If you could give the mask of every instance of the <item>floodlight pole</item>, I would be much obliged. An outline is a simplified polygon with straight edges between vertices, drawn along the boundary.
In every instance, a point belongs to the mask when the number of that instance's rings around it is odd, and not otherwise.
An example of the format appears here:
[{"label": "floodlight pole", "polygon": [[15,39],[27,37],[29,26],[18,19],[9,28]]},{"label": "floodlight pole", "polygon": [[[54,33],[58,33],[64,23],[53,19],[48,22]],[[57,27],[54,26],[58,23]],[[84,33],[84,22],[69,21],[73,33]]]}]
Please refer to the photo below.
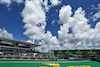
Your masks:
[{"label": "floodlight pole", "polygon": [[84,42],[82,40],[83,50],[84,48]]}]

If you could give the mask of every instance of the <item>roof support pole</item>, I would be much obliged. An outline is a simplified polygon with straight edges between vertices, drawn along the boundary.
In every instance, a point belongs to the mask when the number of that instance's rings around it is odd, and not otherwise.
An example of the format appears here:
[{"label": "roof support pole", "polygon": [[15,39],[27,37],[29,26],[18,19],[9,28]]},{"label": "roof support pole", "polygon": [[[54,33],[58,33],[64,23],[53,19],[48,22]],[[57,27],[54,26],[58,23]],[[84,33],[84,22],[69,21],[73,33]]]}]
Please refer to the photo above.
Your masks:
[{"label": "roof support pole", "polygon": [[33,46],[34,52],[35,50],[35,46]]},{"label": "roof support pole", "polygon": [[[15,55],[16,50],[14,48],[13,53],[13,58]],[[13,47],[16,47],[18,45],[15,43],[13,43]]]},{"label": "roof support pole", "polygon": [[3,54],[4,52],[3,56],[5,56],[5,50],[3,50]]}]

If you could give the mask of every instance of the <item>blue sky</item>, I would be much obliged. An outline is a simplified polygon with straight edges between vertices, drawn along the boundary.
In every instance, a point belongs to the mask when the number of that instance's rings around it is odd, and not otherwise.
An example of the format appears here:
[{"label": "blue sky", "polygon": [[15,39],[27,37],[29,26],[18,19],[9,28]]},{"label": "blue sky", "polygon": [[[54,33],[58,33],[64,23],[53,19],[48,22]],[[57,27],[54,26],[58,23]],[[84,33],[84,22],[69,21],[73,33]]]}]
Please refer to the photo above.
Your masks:
[{"label": "blue sky", "polygon": [[[87,49],[96,49],[100,47],[100,44],[98,40],[100,39],[99,32],[100,31],[98,27],[99,27],[100,19],[100,0],[62,0],[25,0],[21,0],[15,1],[17,0],[0,0],[0,26],[1,32],[0,30],[1,35],[0,36],[6,38],[4,37],[9,38],[17,40],[24,41],[32,42],[34,43],[43,45],[44,46],[36,49],[42,51],[42,49],[45,51],[47,51],[51,49],[73,49],[73,47],[75,47],[74,49],[81,49],[84,47]],[[82,47],[81,47],[83,43],[84,44],[86,44]],[[83,22],[82,23],[82,24],[79,23]],[[87,44],[89,44],[89,45],[85,45]],[[45,49],[48,48],[50,49]],[[79,34],[79,38],[78,36]],[[95,48],[94,46],[95,44]],[[80,20],[81,19],[83,20]],[[73,21],[70,21],[71,20]],[[79,27],[80,26],[82,27]],[[85,36],[87,37],[84,37]]]}]

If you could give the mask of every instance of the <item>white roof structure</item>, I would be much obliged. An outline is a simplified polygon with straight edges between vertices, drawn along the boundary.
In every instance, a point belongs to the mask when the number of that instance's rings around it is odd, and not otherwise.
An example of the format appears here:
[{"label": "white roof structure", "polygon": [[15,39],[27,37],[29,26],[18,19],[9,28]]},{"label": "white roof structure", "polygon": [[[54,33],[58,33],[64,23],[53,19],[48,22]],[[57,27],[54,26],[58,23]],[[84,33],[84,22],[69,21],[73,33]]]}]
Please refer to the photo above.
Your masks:
[{"label": "white roof structure", "polygon": [[40,45],[39,45],[31,43],[20,41],[9,39],[0,37],[0,41],[4,41],[8,42],[21,44],[26,45],[35,46],[33,47],[42,46]]}]

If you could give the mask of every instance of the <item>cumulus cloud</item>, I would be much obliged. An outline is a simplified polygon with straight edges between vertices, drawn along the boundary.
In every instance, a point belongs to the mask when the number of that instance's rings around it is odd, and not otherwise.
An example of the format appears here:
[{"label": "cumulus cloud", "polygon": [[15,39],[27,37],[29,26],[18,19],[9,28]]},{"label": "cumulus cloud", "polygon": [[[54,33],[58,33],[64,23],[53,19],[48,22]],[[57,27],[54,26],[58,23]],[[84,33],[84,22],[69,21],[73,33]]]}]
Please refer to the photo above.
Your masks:
[{"label": "cumulus cloud", "polygon": [[[84,10],[80,7],[75,11],[73,16],[70,15],[74,12],[71,11],[72,7],[69,5],[65,5],[67,6],[63,6],[60,10],[59,12],[59,16],[61,23],[64,25],[60,26],[60,30],[58,30],[58,33],[59,41],[64,44],[63,47],[66,47],[68,49],[89,49],[89,46],[93,46],[93,43],[91,42],[99,43],[97,42],[96,42],[98,40],[100,40],[100,39],[99,39],[97,39],[96,36],[98,37],[100,35],[98,33],[100,33],[99,30],[100,26],[99,25],[100,22],[98,22],[98,23],[94,29],[91,29],[90,25],[88,23],[89,20],[86,18],[85,19],[85,14],[86,14]],[[71,34],[70,32],[69,34],[69,28],[73,29],[72,30]],[[96,40],[96,41],[95,41],[94,37],[95,38],[96,38]],[[97,36],[97,35],[97,33],[99,35]]]},{"label": "cumulus cloud", "polygon": [[0,37],[6,38],[13,39],[13,34],[9,33],[8,32],[8,31],[4,29],[0,29]]},{"label": "cumulus cloud", "polygon": [[100,40],[99,42],[100,38],[100,22],[98,22],[95,27],[95,28],[97,31],[96,36],[94,38],[94,43],[96,43],[96,46],[100,46]]},{"label": "cumulus cloud", "polygon": [[43,52],[48,52],[49,50],[49,46],[47,45],[43,45],[39,47],[36,47],[35,49],[36,51]]},{"label": "cumulus cloud", "polygon": [[59,41],[58,41],[56,36],[52,36],[51,32],[49,31],[48,30],[46,34],[45,32],[45,36],[41,42],[43,43],[41,44],[48,45],[59,45]]},{"label": "cumulus cloud", "polygon": [[22,10],[22,15],[24,19],[23,20],[23,21],[25,24],[24,28],[27,30],[23,33],[28,36],[29,36],[30,39],[39,40],[43,38],[44,36],[45,30],[44,30],[46,25],[45,18],[46,20],[46,16],[44,11],[41,5],[41,1],[39,0],[26,0],[25,5],[25,7],[23,11]]},{"label": "cumulus cloud", "polygon": [[12,2],[21,3],[23,3],[24,0],[0,0],[0,4],[7,4],[5,5],[10,6]]},{"label": "cumulus cloud", "polygon": [[[37,41],[40,42],[38,43],[44,46],[38,47],[36,49],[40,51],[45,51],[43,50],[48,51],[50,47],[49,45],[59,45],[59,44],[58,40],[56,36],[52,36],[51,32],[49,31],[48,30],[46,34],[45,32],[46,20],[46,14],[45,9],[49,10],[46,8],[47,6],[48,1],[46,0],[44,2],[41,0],[26,0],[25,2],[25,6],[21,14],[23,18],[23,22],[25,23],[24,27],[26,30],[23,34],[28,36],[29,38],[29,40],[30,38],[29,42],[31,42],[30,39],[31,41],[32,39],[32,42]],[[44,3],[45,7],[42,7],[42,6]],[[42,47],[45,46],[47,48]]]},{"label": "cumulus cloud", "polygon": [[43,51],[48,52],[49,50],[56,49],[61,49],[61,45],[60,47],[59,42],[56,36],[52,36],[51,32],[50,31],[46,31],[48,32],[44,34],[44,38],[40,41],[42,42],[39,42],[40,46],[41,44],[42,46],[36,48],[36,50],[43,52]]},{"label": "cumulus cloud", "polygon": [[61,21],[61,23],[65,23],[70,21],[71,19],[71,17],[70,17],[72,13],[71,11],[72,9],[70,5],[66,6],[64,5],[61,9],[59,13],[59,17]]},{"label": "cumulus cloud", "polygon": [[[46,24],[46,13],[45,9],[46,10],[48,11],[49,7],[48,6],[48,0],[43,0],[45,1],[39,0],[26,0],[25,2],[25,6],[21,14],[22,14],[23,20],[24,24],[25,23],[24,27],[26,30],[23,34],[28,36],[31,39],[27,42],[33,42],[34,44],[34,41],[38,41],[42,46],[41,47],[37,47],[36,50],[40,51],[43,52],[41,51],[46,51],[54,49],[92,49],[94,44],[92,43],[93,41],[96,45],[94,46],[98,46],[99,42],[96,40],[98,40],[97,36],[98,37],[100,32],[99,31],[99,26],[100,28],[99,24],[100,22],[98,22],[98,23],[94,29],[92,29],[88,23],[89,20],[85,17],[85,10],[82,9],[82,7],[80,7],[74,12],[72,12],[72,7],[70,5],[62,6],[59,12],[59,16],[60,22],[62,25],[60,26],[60,30],[58,30],[58,39],[56,36],[52,36],[51,32],[49,31],[46,32],[45,30]],[[64,44],[63,45],[61,48],[60,44]],[[44,5],[45,5],[45,7],[41,6]],[[71,29],[71,32],[68,30]]]},{"label": "cumulus cloud", "polygon": [[45,1],[41,4],[43,4],[45,8],[44,8],[46,12],[48,12],[51,6],[49,5],[48,4],[49,1],[47,0],[43,0]]},{"label": "cumulus cloud", "polygon": [[53,6],[57,5],[61,3],[61,0],[50,0],[50,1],[52,5]]},{"label": "cumulus cloud", "polygon": [[39,47],[36,47],[36,50],[42,52],[48,52],[50,50],[62,50],[63,48],[63,50],[65,49],[60,46],[61,45],[43,45]]}]

